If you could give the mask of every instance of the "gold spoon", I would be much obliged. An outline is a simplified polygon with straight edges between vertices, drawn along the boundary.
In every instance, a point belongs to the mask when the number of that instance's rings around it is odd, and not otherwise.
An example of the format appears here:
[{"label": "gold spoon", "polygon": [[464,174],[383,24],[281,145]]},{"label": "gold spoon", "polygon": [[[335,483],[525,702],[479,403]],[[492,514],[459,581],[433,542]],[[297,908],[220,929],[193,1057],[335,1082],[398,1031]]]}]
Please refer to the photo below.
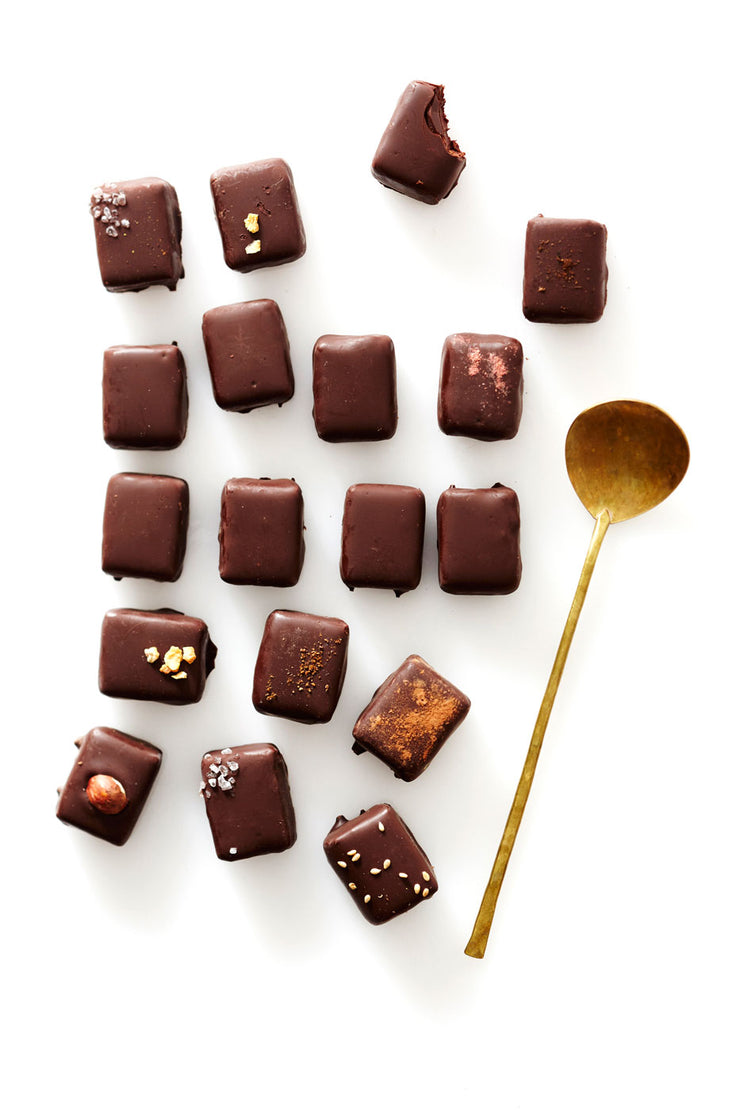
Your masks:
[{"label": "gold spoon", "polygon": [[529,794],[544,735],[570,647],[602,541],[609,525],[641,515],[662,502],[680,483],[688,467],[689,449],[685,434],[665,412],[647,403],[624,400],[598,405],[580,414],[572,424],[566,438],[565,453],[567,472],[577,495],[596,521],[587,554],[537,719],[523,769],[484,896],[465,953],[483,959],[497,901]]}]

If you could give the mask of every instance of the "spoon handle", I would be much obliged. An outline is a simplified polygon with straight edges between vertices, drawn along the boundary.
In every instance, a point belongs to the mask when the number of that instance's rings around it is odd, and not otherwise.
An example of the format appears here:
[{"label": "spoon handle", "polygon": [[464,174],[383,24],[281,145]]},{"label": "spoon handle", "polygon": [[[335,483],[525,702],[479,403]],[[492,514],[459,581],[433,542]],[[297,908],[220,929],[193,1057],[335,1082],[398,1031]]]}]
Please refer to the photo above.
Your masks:
[{"label": "spoon handle", "polygon": [[470,939],[465,949],[466,955],[481,959],[485,953],[497,901],[528,798],[544,736],[562,674],[602,541],[611,522],[608,510],[604,508],[597,516],[588,550],[538,715],[521,775],[490,876]]}]

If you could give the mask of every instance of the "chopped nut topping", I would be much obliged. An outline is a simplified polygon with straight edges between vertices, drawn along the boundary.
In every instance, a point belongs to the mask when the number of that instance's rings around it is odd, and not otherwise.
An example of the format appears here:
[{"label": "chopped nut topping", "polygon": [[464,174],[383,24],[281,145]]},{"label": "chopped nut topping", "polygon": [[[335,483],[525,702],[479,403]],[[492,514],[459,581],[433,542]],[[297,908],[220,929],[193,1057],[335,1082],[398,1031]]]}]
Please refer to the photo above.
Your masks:
[{"label": "chopped nut topping", "polygon": [[196,652],[192,646],[187,646],[182,649],[182,655],[183,659],[186,663],[191,664],[195,661],[196,657]]},{"label": "chopped nut topping", "polygon": [[249,213],[247,217],[244,221],[245,228],[252,234],[256,233],[259,229],[259,219],[257,213]]},{"label": "chopped nut topping", "polygon": [[172,673],[172,678],[176,680],[183,679],[187,679],[187,672],[181,670],[176,673]]},{"label": "chopped nut topping", "polygon": [[100,812],[107,815],[114,815],[120,813],[126,806],[128,801],[124,787],[117,779],[105,774],[97,774],[89,779],[86,788],[86,794],[91,805]]},{"label": "chopped nut topping", "polygon": [[174,645],[169,648],[164,657],[164,663],[169,667],[170,671],[174,672],[178,671],[183,658],[183,649]]},{"label": "chopped nut topping", "polygon": [[149,664],[155,663],[159,658],[159,653],[155,645],[144,649],[144,653],[146,660]]},{"label": "chopped nut topping", "polygon": [[348,885],[349,889],[352,890],[356,890],[356,884],[351,882]]},{"label": "chopped nut topping", "polygon": [[167,675],[171,673],[170,667],[165,664],[163,664],[159,669],[161,673]]},{"label": "chopped nut topping", "polygon": [[247,255],[260,252],[261,250],[261,240],[255,239],[245,248],[245,252]]}]

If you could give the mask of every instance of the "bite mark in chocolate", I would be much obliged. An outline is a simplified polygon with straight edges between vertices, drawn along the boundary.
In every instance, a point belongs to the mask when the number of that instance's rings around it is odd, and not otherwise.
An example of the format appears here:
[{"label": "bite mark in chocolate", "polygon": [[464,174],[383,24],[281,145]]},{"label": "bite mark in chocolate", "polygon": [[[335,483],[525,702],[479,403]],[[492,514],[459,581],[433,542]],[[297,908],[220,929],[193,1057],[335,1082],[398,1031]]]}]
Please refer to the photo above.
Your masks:
[{"label": "bite mark in chocolate", "polygon": [[411,655],[401,665],[376,691],[371,701],[360,715],[353,729],[354,742],[353,751],[358,755],[368,750],[393,770],[396,777],[406,781],[413,781],[423,772],[468,713],[471,702],[462,692],[432,668],[419,655]]},{"label": "bite mark in chocolate", "polygon": [[296,839],[296,825],[285,762],[277,747],[268,743],[258,743],[223,749],[219,752],[208,752],[203,756],[201,767],[202,780],[201,789],[217,855],[221,860],[233,861],[269,853],[281,852],[292,846]]},{"label": "bite mark in chocolate", "polygon": [[366,920],[375,925],[382,924],[418,905],[436,893],[438,884],[430,861],[406,824],[389,804],[378,804],[349,821],[340,815],[322,844],[326,857]]},{"label": "bite mark in chocolate", "polygon": [[343,685],[346,669],[349,629],[344,620],[289,610],[277,610],[268,615],[255,667],[252,700],[258,712],[282,717],[308,724],[328,722],[334,714]]},{"label": "bite mark in chocolate", "polygon": [[604,225],[591,220],[577,219],[549,218],[540,215],[528,222],[526,235],[523,292],[523,311],[526,318],[534,322],[557,323],[595,322],[601,318],[606,304],[608,272],[606,262],[607,229]]},{"label": "bite mark in chocolate", "polygon": [[372,165],[373,175],[386,187],[428,204],[436,204],[451,193],[466,163],[465,155],[448,134],[448,123],[444,109],[444,87],[414,80],[404,90],[378,147]]},{"label": "bite mark in chocolate", "polygon": [[162,754],[154,745],[114,729],[99,726],[93,729],[77,742],[78,752],[70,775],[60,793],[56,815],[62,821],[118,846],[127,841],[139,817],[160,767]]},{"label": "bite mark in chocolate", "polygon": [[106,288],[112,292],[140,291],[154,285],[163,285],[174,291],[179,279],[185,276],[181,256],[181,216],[176,191],[167,181],[151,177],[116,183],[104,184],[93,191],[90,202],[90,210],[93,217],[101,278]]}]

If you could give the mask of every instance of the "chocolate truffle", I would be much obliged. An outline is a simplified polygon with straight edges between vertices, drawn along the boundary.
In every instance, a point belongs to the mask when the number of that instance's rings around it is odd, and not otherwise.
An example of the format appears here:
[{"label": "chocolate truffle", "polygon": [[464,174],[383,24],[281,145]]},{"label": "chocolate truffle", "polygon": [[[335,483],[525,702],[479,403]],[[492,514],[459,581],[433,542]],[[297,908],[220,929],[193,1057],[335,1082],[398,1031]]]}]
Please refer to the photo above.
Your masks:
[{"label": "chocolate truffle", "polygon": [[201,789],[218,859],[233,861],[270,853],[281,852],[291,847],[296,841],[296,825],[289,787],[287,767],[281,754],[273,744],[257,743],[223,749],[219,752],[207,752],[202,759],[201,772],[202,778]]},{"label": "chocolate truffle", "polygon": [[443,86],[414,80],[405,89],[378,146],[372,165],[372,174],[386,187],[428,204],[436,204],[451,193],[466,163],[465,155],[454,140],[449,138]]},{"label": "chocolate truffle", "polygon": [[207,626],[201,619],[185,615],[172,609],[149,611],[122,608],[107,611],[102,624],[99,672],[99,687],[102,693],[114,697],[155,701],[180,705],[198,702],[203,694],[207,677],[214,668],[217,649],[210,638]]},{"label": "chocolate truffle", "polygon": [[277,610],[268,615],[255,667],[252,699],[254,707],[260,712],[308,724],[328,722],[335,711],[345,678],[349,629],[344,620],[293,611]]},{"label": "chocolate truffle", "polygon": [[313,352],[313,415],[319,438],[329,442],[372,441],[390,439],[397,429],[396,369],[394,346],[391,338],[383,335],[345,336],[325,335],[317,339]]},{"label": "chocolate truffle", "polygon": [[172,476],[131,473],[122,473],[113,476],[108,482],[103,521],[102,570],[118,579],[123,577],[146,578],[162,581],[176,581],[181,573],[185,554],[189,509],[189,488],[184,480]]},{"label": "chocolate truffle", "polygon": [[296,260],[305,253],[306,243],[291,171],[283,159],[270,159],[222,169],[211,175],[211,187],[223,248],[225,262],[231,268],[243,273]]},{"label": "chocolate truffle", "polygon": [[394,590],[397,596],[418,586],[421,577],[425,516],[425,499],[421,490],[415,487],[379,484],[355,484],[347,490],[344,507],[340,569],[342,579],[349,588],[368,587]]},{"label": "chocolate truffle", "polygon": [[244,413],[271,404],[281,405],[294,395],[294,383],[287,333],[279,307],[272,299],[261,299],[214,308],[203,315],[202,329],[215,400],[220,407],[226,410]]},{"label": "chocolate truffle", "polygon": [[113,448],[159,450],[171,449],[181,445],[186,433],[188,413],[188,397],[184,357],[176,344],[146,346],[115,346],[104,351],[102,388],[103,398],[103,430],[105,442]]},{"label": "chocolate truffle", "polygon": [[512,489],[497,484],[489,489],[459,489],[452,486],[440,496],[437,509],[439,580],[442,591],[453,594],[495,595],[508,594],[517,589],[521,575],[521,563],[519,547],[520,518],[518,497]]},{"label": "chocolate truffle", "polygon": [[303,499],[301,489],[293,480],[235,478],[226,482],[222,490],[219,541],[220,549],[219,574],[224,581],[235,584],[283,587],[295,586],[300,576],[305,552],[303,533]]},{"label": "chocolate truffle", "polygon": [[62,821],[116,845],[123,845],[128,839],[139,817],[160,768],[162,754],[159,749],[147,742],[111,728],[97,727],[75,742],[79,750],[69,777],[59,796],[56,815]]},{"label": "chocolate truffle", "polygon": [[423,772],[448,738],[464,720],[470,708],[470,701],[463,693],[433,669],[419,655],[411,655],[382,684],[358,719],[353,730],[354,741],[353,750],[357,755],[369,751],[390,767],[397,778],[412,782]]},{"label": "chocolate truffle", "polygon": [[184,276],[181,255],[181,215],[175,189],[163,179],[151,177],[117,183],[104,184],[93,191],[90,202],[90,209],[93,216],[99,265],[103,283],[108,290],[118,292],[143,290],[152,285],[164,285],[175,291],[178,280]]},{"label": "chocolate truffle", "polygon": [[446,434],[491,441],[510,439],[517,434],[521,417],[523,385],[522,375],[523,353],[520,341],[505,336],[459,333],[447,337],[443,347],[438,402],[438,421],[440,429]]},{"label": "chocolate truffle", "polygon": [[373,925],[382,924],[427,900],[436,893],[438,886],[431,863],[405,823],[389,804],[378,804],[350,820],[340,815],[324,841],[324,851],[329,862],[365,918]]},{"label": "chocolate truffle", "polygon": [[608,272],[606,262],[607,229],[604,225],[590,220],[578,219],[548,218],[539,215],[528,222],[526,235],[523,294],[523,311],[526,318],[534,322],[555,323],[595,322],[601,318],[606,302]]}]

